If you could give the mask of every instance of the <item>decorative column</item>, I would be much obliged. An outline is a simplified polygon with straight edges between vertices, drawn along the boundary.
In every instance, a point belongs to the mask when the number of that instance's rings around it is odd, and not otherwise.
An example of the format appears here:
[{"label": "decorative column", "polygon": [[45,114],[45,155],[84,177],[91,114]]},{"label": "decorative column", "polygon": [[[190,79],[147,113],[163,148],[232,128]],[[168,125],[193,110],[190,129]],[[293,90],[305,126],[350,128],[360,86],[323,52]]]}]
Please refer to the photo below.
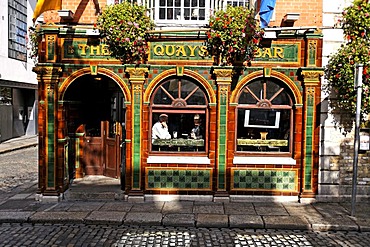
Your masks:
[{"label": "decorative column", "polygon": [[131,169],[132,174],[131,185],[131,191],[129,192],[129,196],[143,196],[143,193],[141,185],[141,156],[142,158],[141,150],[142,142],[141,144],[142,135],[141,131],[142,127],[142,121],[143,90],[143,86],[145,82],[148,72],[148,68],[142,67],[127,67],[125,71],[129,76],[129,80],[131,84],[131,88],[132,100],[131,105],[132,109],[131,114],[131,125],[132,137],[131,141],[132,145],[131,162]]},{"label": "decorative column", "polygon": [[57,136],[57,127],[58,119],[57,121],[58,105],[58,84],[62,68],[60,67],[43,67],[39,66],[33,69],[33,70],[37,75],[39,86],[39,115],[38,119],[39,131],[39,183],[38,194],[40,194],[39,200],[45,200],[45,197],[54,197],[58,200],[61,192],[60,189],[64,184],[58,184],[57,177],[63,177],[63,174],[58,174],[58,172],[63,173],[63,167],[58,167],[57,150],[58,141]]},{"label": "decorative column", "polygon": [[227,148],[228,120],[228,116],[229,94],[231,85],[233,70],[229,68],[219,69],[214,69],[213,73],[216,77],[217,89],[217,132],[216,155],[217,184],[215,196],[215,201],[220,197],[228,197],[227,188],[226,189],[227,179]]},{"label": "decorative column", "polygon": [[323,74],[322,68],[309,68],[311,69],[302,68],[301,75],[303,79],[304,95],[303,122],[303,131],[302,162],[301,193],[300,197],[304,198],[307,197],[314,197],[317,191],[318,171],[319,152],[318,148],[319,144],[319,128],[316,118],[317,114],[316,110],[317,106],[320,102],[320,79]]}]

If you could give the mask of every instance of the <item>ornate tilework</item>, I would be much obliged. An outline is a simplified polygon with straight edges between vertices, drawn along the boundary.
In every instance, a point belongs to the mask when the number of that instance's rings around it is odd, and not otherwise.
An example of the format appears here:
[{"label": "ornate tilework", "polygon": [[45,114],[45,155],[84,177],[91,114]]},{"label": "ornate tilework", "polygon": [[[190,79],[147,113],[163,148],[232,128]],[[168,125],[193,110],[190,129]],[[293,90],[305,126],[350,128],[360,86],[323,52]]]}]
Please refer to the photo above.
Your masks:
[{"label": "ornate tilework", "polygon": [[232,169],[232,190],[270,190],[293,191],[297,191],[297,170],[290,170],[268,169],[269,170],[261,169]]},{"label": "ornate tilework", "polygon": [[212,183],[211,176],[212,178],[212,173],[211,169],[186,169],[181,170],[166,168],[146,168],[146,189],[151,190],[212,190]]}]

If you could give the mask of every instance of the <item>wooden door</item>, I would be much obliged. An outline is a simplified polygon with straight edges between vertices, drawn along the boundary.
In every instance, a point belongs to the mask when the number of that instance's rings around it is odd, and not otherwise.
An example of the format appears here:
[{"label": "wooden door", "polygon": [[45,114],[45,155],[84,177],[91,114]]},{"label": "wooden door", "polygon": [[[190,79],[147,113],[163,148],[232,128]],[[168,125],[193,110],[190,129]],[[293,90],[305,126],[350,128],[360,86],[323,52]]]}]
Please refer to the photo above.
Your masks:
[{"label": "wooden door", "polygon": [[119,170],[121,157],[120,145],[121,141],[121,133],[120,128],[121,130],[119,123],[109,124],[109,122],[105,122],[105,130],[106,128],[108,134],[106,136],[104,144],[105,148],[104,149],[104,175],[110,177],[114,178],[118,178],[119,174]]},{"label": "wooden door", "polygon": [[[84,141],[82,147],[82,157],[81,161],[85,175],[103,175],[103,163],[104,159],[103,155],[104,131],[102,127],[100,131],[90,132],[87,130],[85,130],[85,134]],[[100,126],[103,127],[103,124]],[[100,135],[97,134],[100,132]]]}]

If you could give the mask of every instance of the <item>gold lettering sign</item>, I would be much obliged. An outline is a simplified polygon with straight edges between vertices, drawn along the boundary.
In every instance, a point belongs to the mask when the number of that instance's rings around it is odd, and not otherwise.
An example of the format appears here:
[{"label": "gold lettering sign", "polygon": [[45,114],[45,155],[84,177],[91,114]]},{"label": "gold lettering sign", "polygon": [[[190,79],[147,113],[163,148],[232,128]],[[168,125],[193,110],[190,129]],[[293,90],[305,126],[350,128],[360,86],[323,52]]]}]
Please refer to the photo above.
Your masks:
[{"label": "gold lettering sign", "polygon": [[280,47],[274,47],[270,48],[263,48],[258,49],[255,55],[256,58],[284,58],[284,48]]},{"label": "gold lettering sign", "polygon": [[150,49],[149,54],[149,61],[154,60],[169,60],[173,61],[177,60],[186,61],[196,60],[201,61],[212,61],[212,57],[208,55],[207,48],[204,44],[204,42],[194,41],[195,42],[188,41],[190,42],[178,42],[174,41],[172,42],[149,42]]},{"label": "gold lettering sign", "polygon": [[[81,56],[109,56],[110,54],[109,50],[108,45],[104,44],[96,45],[78,44],[78,49]],[[68,49],[68,53],[72,54],[75,52],[72,45]]]},{"label": "gold lettering sign", "polygon": [[280,140],[272,139],[268,140],[256,139],[237,139],[237,145],[241,145],[258,146],[288,146],[288,140]]}]

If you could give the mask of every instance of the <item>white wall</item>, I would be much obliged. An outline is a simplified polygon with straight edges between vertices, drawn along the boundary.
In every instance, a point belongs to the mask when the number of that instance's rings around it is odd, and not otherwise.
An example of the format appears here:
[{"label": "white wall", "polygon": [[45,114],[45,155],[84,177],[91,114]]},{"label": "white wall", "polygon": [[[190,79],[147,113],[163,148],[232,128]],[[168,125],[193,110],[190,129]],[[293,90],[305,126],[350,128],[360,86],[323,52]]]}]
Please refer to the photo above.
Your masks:
[{"label": "white wall", "polygon": [[[339,179],[340,167],[337,159],[341,153],[340,144],[344,141],[344,136],[334,127],[333,118],[329,113],[327,96],[322,91],[321,100],[321,111],[320,122],[321,126],[320,143],[319,186],[319,194],[317,198],[320,200],[327,200],[331,201],[336,200],[341,200],[341,189],[339,183]],[[350,0],[338,0],[334,1],[330,0],[323,0],[323,27],[334,27],[337,21],[342,15],[344,7],[348,6],[353,2]],[[344,41],[343,31],[340,29],[329,29],[323,29],[323,66],[326,66],[328,62],[330,54],[336,51]],[[322,84],[325,87],[325,81],[323,77]]]},{"label": "white wall", "polygon": [[[8,58],[8,0],[1,0],[0,3],[0,66],[0,80],[4,80],[18,82],[28,83],[33,84],[37,84],[36,75],[32,70],[34,66],[32,59],[27,58],[27,63],[13,59]],[[33,10],[36,4],[36,0],[27,0],[28,22],[28,26],[32,26],[32,20]]]}]

